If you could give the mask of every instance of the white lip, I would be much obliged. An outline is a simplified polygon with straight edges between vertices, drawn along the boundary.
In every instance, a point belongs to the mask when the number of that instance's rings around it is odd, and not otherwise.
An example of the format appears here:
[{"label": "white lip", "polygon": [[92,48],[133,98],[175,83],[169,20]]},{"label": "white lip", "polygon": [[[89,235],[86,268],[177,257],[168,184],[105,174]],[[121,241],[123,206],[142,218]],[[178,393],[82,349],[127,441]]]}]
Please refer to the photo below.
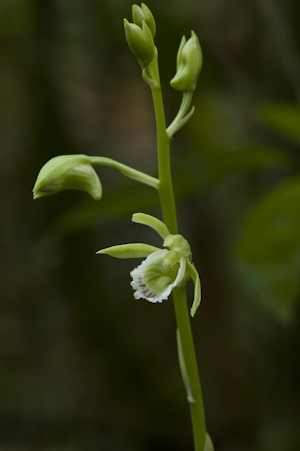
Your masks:
[{"label": "white lip", "polygon": [[137,299],[143,298],[153,303],[160,303],[168,298],[171,292],[176,286],[180,284],[184,277],[186,269],[186,262],[185,258],[181,257],[180,260],[180,264],[178,272],[175,281],[169,285],[167,287],[163,292],[159,294],[152,292],[148,290],[144,282],[143,278],[145,271],[149,265],[156,261],[160,265],[162,265],[165,255],[170,251],[166,250],[160,250],[153,253],[146,258],[138,267],[133,270],[130,274],[133,280],[131,283],[131,285],[135,291],[134,296]]}]

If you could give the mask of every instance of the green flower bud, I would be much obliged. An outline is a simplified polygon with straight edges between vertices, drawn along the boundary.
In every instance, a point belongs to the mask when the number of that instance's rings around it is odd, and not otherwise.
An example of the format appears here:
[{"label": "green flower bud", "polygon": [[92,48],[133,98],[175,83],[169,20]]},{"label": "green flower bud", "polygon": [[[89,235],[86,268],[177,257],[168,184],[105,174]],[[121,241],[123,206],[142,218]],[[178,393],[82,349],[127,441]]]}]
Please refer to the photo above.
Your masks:
[{"label": "green flower bud", "polygon": [[148,26],[151,32],[153,37],[155,36],[156,32],[156,26],[154,18],[152,13],[148,7],[143,3],[141,7],[137,5],[133,5],[132,8],[133,23],[142,28],[142,22],[145,21],[145,22]]},{"label": "green flower bud", "polygon": [[135,24],[129,23],[126,18],[124,20],[125,34],[129,47],[138,60],[138,61],[142,68],[145,68],[153,61],[155,53],[155,48],[152,34],[147,24],[143,19],[142,24],[142,28]]},{"label": "green flower bud", "polygon": [[191,37],[187,42],[185,36],[183,36],[180,45],[177,55],[177,70],[176,74],[173,78],[170,83],[173,88],[178,90],[185,91],[194,91],[196,88],[197,80],[201,70],[202,66],[202,52],[198,38],[192,30]]},{"label": "green flower bud", "polygon": [[55,194],[63,190],[72,189],[84,191],[91,195],[96,201],[102,198],[102,187],[99,178],[90,163],[89,157],[82,155],[61,155],[53,158],[46,163],[39,172],[35,185],[33,189],[34,199],[41,197]]}]

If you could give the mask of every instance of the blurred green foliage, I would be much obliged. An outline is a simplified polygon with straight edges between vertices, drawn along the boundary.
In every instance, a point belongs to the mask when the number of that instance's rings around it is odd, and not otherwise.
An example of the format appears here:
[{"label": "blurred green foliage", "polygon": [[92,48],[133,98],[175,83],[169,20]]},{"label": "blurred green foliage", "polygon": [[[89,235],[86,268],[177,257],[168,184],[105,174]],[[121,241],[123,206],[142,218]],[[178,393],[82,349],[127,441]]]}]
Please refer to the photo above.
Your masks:
[{"label": "blurred green foliage", "polygon": [[[0,5],[0,149],[1,193],[0,218],[1,245],[0,380],[0,449],[4,451],[74,451],[80,450],[183,451],[192,449],[190,418],[177,360],[174,317],[171,300],[159,306],[133,300],[129,272],[138,262],[114,260],[93,254],[100,248],[135,240],[160,245],[156,234],[130,222],[131,214],[141,210],[159,216],[157,193],[149,187],[136,184],[107,168],[99,168],[104,194],[99,203],[76,191],[32,202],[31,190],[40,167],[54,155],[80,153],[105,155],[155,175],[156,168],[155,129],[151,96],[125,40],[122,19],[132,17],[130,0],[1,0]],[[300,5],[299,1],[241,0],[198,2],[194,0],[153,0],[147,4],[155,14],[161,72],[168,123],[173,119],[181,99],[168,85],[175,72],[177,50],[182,34],[188,35],[193,28],[199,37],[204,55],[204,64],[194,100],[196,111],[188,125],[175,136],[172,144],[174,181],[180,219],[180,232],[189,239],[202,281],[202,303],[193,324],[209,430],[218,451],[296,451],[300,450],[299,277],[299,194]]]}]

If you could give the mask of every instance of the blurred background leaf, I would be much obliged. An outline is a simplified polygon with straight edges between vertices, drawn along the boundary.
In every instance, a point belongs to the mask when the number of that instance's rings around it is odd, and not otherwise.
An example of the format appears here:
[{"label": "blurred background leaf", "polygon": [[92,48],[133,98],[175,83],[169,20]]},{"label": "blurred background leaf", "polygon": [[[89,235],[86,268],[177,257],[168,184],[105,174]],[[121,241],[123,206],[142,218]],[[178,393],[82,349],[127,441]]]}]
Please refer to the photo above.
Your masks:
[{"label": "blurred background leaf", "polygon": [[251,291],[252,288],[255,297],[283,320],[292,320],[295,316],[296,301],[298,301],[300,288],[299,282],[300,260],[300,211],[299,207],[300,191],[300,180],[297,176],[267,194],[254,205],[249,214],[237,247],[238,255],[245,260],[242,264],[245,278]]},{"label": "blurred background leaf", "polygon": [[259,116],[263,123],[264,123],[272,129],[277,132],[281,133],[295,141],[300,146],[300,107],[296,105],[271,103],[273,104],[265,104],[260,107]]}]

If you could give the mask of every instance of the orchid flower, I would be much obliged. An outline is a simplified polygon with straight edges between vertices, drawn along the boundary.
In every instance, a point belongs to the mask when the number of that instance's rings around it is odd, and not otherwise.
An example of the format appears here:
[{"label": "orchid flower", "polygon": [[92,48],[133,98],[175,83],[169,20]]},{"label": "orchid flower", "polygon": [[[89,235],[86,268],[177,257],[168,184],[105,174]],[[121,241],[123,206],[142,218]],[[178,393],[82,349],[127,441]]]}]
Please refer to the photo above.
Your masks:
[{"label": "orchid flower", "polygon": [[106,254],[118,258],[146,258],[141,264],[132,270],[130,274],[132,278],[131,286],[135,291],[133,296],[137,299],[143,298],[153,303],[160,303],[167,299],[174,288],[184,284],[192,277],[195,285],[194,294],[194,299],[191,310],[191,315],[194,316],[201,300],[199,275],[191,261],[191,250],[188,242],[179,234],[174,235],[170,233],[168,229],[164,223],[153,216],[141,213],[133,214],[132,221],[134,222],[146,225],[154,229],[162,238],[165,249],[161,249],[142,243],[134,243],[114,246],[100,250],[97,254]]}]

